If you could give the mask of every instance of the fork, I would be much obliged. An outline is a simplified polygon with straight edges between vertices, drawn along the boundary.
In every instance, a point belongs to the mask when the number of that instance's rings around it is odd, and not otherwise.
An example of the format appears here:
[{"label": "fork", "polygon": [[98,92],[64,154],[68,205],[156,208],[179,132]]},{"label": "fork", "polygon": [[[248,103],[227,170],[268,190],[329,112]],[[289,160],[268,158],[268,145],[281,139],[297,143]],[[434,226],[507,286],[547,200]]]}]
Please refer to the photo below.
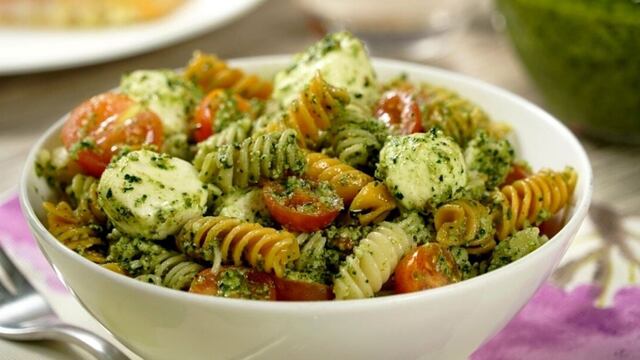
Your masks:
[{"label": "fork", "polygon": [[8,280],[4,283],[0,280],[0,338],[24,341],[54,340],[72,343],[87,351],[97,359],[114,360],[129,360],[129,358],[116,347],[99,336],[84,329],[62,322],[54,312],[42,295],[37,292],[12,262],[0,245],[0,266],[6,273]]}]

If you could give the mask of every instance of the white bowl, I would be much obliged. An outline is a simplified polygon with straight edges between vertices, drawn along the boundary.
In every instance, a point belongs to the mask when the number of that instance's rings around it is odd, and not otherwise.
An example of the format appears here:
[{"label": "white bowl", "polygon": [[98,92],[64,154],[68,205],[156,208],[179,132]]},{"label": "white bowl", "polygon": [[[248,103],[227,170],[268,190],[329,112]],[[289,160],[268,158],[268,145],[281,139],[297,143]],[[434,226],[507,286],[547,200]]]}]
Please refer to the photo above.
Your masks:
[{"label": "white bowl", "polygon": [[[529,161],[535,169],[546,167],[561,169],[568,165],[573,166],[579,175],[571,218],[563,229],[551,240],[529,255],[503,268],[460,283],[422,292],[362,300],[309,303],[299,302],[262,302],[201,296],[172,290],[140,282],[99,267],[63,246],[46,230],[41,202],[52,194],[43,180],[36,177],[33,164],[38,150],[59,144],[58,135],[64,118],[51,127],[35,145],[30,153],[21,182],[21,203],[31,229],[43,251],[63,281],[91,313],[124,344],[145,358],[154,359],[263,358],[277,359],[294,358],[404,359],[415,358],[442,359],[463,359],[504,326],[526,303],[558,263],[587,213],[592,191],[592,172],[586,153],[576,138],[559,122],[543,110],[516,96],[488,84],[456,74],[415,64],[384,60],[374,60],[375,67],[382,81],[405,71],[413,81],[426,81],[451,88],[479,104],[495,119],[509,123],[513,127],[520,156]],[[239,59],[231,63],[250,72],[270,76],[290,63],[290,56]]]}]

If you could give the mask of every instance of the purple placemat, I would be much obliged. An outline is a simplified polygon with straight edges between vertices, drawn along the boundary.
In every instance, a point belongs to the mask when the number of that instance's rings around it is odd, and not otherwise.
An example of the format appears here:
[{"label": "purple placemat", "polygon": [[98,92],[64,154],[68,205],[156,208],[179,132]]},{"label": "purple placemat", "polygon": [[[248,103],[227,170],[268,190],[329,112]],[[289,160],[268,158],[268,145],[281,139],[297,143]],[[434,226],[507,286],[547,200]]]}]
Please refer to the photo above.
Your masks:
[{"label": "purple placemat", "polygon": [[[545,360],[566,359],[640,359],[640,287],[627,287],[616,292],[612,305],[606,308],[599,308],[594,305],[600,293],[599,288],[593,285],[580,286],[569,292],[558,288],[550,284],[545,284],[530,301],[504,329],[472,355],[471,360],[484,360],[541,359]],[[38,277],[51,291],[59,292],[66,291],[41,253],[34,240],[23,217],[17,197],[13,197],[0,206],[0,243],[7,248],[13,256],[30,263],[30,267],[40,273]],[[73,301],[70,293],[69,300]]]}]

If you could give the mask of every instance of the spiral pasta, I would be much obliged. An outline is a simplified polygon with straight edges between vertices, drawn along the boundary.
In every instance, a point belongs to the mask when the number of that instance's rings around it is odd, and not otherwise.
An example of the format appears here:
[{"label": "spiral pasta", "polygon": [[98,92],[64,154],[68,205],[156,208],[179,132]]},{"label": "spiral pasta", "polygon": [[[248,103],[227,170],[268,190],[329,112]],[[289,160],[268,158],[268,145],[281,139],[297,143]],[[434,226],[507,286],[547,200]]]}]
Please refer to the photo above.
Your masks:
[{"label": "spiral pasta", "polygon": [[203,268],[203,266],[195,262],[189,260],[186,255],[172,251],[165,250],[149,257],[148,261],[152,262],[152,272],[134,277],[138,280],[178,290],[184,290],[189,288],[194,278]]},{"label": "spiral pasta", "polygon": [[232,263],[237,266],[242,265],[243,260],[253,267],[268,272],[273,272],[277,277],[282,277],[286,266],[297,259],[300,255],[298,243],[294,235],[286,231],[280,231],[253,223],[248,223],[238,219],[219,216],[214,217],[208,216],[193,219],[187,222],[176,238],[176,243],[180,251],[194,258],[206,260],[212,262],[214,271],[223,263]]},{"label": "spiral pasta", "polygon": [[499,240],[503,240],[514,233],[527,227],[538,224],[559,211],[569,203],[577,181],[577,174],[572,168],[568,168],[561,172],[556,172],[549,170],[544,170],[535,174],[502,187],[499,192],[494,194],[498,209],[496,216],[496,235]]},{"label": "spiral pasta", "polygon": [[287,113],[284,121],[287,126],[295,130],[299,135],[300,141],[304,144],[308,141],[313,144],[317,143],[320,136],[320,131],[328,128],[331,124],[332,120],[350,100],[350,97],[346,90],[342,89],[336,88],[327,83],[318,72],[311,80],[305,89],[300,93],[299,97],[288,106]]},{"label": "spiral pasta", "polygon": [[468,254],[479,255],[489,252],[495,248],[496,244],[494,237],[495,231],[488,208],[476,201],[472,200],[456,200],[438,208],[435,213],[434,220],[436,231],[436,238],[437,242],[446,247],[461,246],[465,248]]},{"label": "spiral pasta", "polygon": [[359,243],[354,250],[353,254],[349,256],[341,266],[338,274],[334,280],[333,289],[336,299],[354,299],[371,297],[382,288],[383,284],[389,279],[397,264],[405,253],[414,245],[413,241],[398,223],[382,222]]},{"label": "spiral pasta", "polygon": [[305,176],[313,180],[320,181],[326,181],[335,189],[337,193],[343,200],[345,205],[350,204],[358,192],[367,184],[373,181],[373,178],[365,173],[350,166],[344,163],[339,160],[320,153],[310,152],[306,154],[307,166]]},{"label": "spiral pasta", "polygon": [[300,256],[295,263],[295,269],[298,271],[302,271],[306,269],[312,269],[320,267],[327,267],[323,260],[318,263],[317,259],[321,259],[325,252],[325,248],[327,241],[326,237],[322,233],[320,230],[312,233],[302,233],[297,236],[297,241],[300,248]]},{"label": "spiral pasta", "polygon": [[86,224],[74,212],[70,205],[63,201],[56,204],[44,201],[43,206],[47,215],[47,228],[51,234],[67,247],[93,262],[98,263],[103,263],[105,259],[104,249],[106,245],[104,241],[100,236],[98,226]]},{"label": "spiral pasta", "polygon": [[438,127],[447,135],[451,137],[459,144],[463,146],[472,138],[478,129],[488,129],[492,126],[490,120],[487,115],[481,108],[450,90],[439,87],[425,86],[420,91],[418,98],[424,100],[427,111],[423,115],[423,125],[425,129],[429,129],[433,127]]},{"label": "spiral pasta", "polygon": [[66,189],[66,194],[76,203],[76,213],[85,223],[104,224],[107,218],[106,215],[98,203],[98,194],[97,189],[99,180],[93,177],[81,174],[75,174],[70,183]]},{"label": "spiral pasta", "polygon": [[194,165],[198,168],[201,167],[204,160],[207,155],[218,148],[224,145],[240,143],[249,137],[252,127],[252,121],[248,118],[243,118],[229,125],[218,133],[216,133],[211,136],[197,145],[197,151],[193,161]]},{"label": "spiral pasta", "polygon": [[371,182],[367,184],[358,192],[350,206],[349,210],[351,214],[356,216],[361,225],[366,225],[379,222],[385,219],[392,210],[396,208],[396,204],[395,200],[385,185],[379,182]]},{"label": "spiral pasta", "polygon": [[226,192],[231,190],[235,187],[244,188],[252,184],[256,184],[261,178],[278,179],[288,174],[299,174],[303,172],[306,165],[306,161],[304,153],[297,143],[295,130],[288,129],[282,132],[262,135],[245,139],[241,144],[227,144],[211,151],[204,155],[202,162],[194,164],[202,181],[214,183]]},{"label": "spiral pasta", "polygon": [[329,130],[328,145],[331,150],[331,154],[347,164],[357,168],[368,168],[376,161],[378,152],[382,147],[388,135],[388,130],[384,124],[376,119],[368,115],[366,111],[356,106],[348,106],[343,118],[339,119]]},{"label": "spiral pasta", "polygon": [[197,51],[193,56],[186,68],[184,76],[197,84],[207,93],[214,89],[220,88],[225,89],[229,89],[246,98],[256,98],[265,100],[269,98],[273,89],[273,86],[270,81],[264,80],[255,75],[251,75],[245,74],[242,70],[230,67],[215,55],[207,54]]},{"label": "spiral pasta", "polygon": [[119,272],[123,272],[141,281],[147,282],[178,290],[187,290],[196,274],[203,269],[203,266],[188,259],[186,255],[165,248],[159,244],[151,241],[140,239],[133,239],[122,235],[115,230],[108,237],[114,242],[110,247],[108,259],[111,263],[104,266]]}]

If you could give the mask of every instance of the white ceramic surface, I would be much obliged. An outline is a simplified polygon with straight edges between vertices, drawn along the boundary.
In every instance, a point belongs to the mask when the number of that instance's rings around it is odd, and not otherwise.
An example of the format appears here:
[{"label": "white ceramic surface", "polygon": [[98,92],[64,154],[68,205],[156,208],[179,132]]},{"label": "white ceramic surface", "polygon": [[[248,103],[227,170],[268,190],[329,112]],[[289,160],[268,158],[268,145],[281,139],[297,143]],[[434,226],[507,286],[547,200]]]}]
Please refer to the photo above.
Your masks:
[{"label": "white ceramic surface", "polygon": [[166,46],[224,25],[249,11],[264,0],[189,0],[174,12],[156,20],[121,27],[90,29],[41,29],[0,26],[0,75],[8,75],[47,70],[53,70],[96,63],[141,53]]},{"label": "white ceramic surface", "polygon": [[[145,358],[154,359],[258,358],[279,359],[392,359],[462,359],[502,328],[529,299],[558,263],[587,213],[592,191],[592,174],[588,158],[576,138],[560,123],[544,111],[516,96],[485,83],[448,72],[423,66],[393,61],[375,60],[374,64],[382,80],[406,71],[414,81],[427,81],[449,87],[483,106],[494,119],[508,122],[513,127],[520,156],[528,160],[534,168],[548,167],[560,169],[567,165],[573,166],[580,176],[572,216],[561,232],[540,248],[517,262],[482,276],[449,286],[416,293],[363,300],[310,303],[260,302],[200,296],[149,285],[114,273],[93,264],[63,246],[50,235],[43,225],[42,199],[50,195],[46,185],[34,175],[33,162],[38,149],[59,144],[57,135],[64,118],[51,128],[34,147],[29,157],[21,183],[21,202],[31,228],[41,247],[65,283],[93,315],[122,342]],[[248,71],[269,75],[288,64],[290,57],[261,57],[232,62]]]}]

